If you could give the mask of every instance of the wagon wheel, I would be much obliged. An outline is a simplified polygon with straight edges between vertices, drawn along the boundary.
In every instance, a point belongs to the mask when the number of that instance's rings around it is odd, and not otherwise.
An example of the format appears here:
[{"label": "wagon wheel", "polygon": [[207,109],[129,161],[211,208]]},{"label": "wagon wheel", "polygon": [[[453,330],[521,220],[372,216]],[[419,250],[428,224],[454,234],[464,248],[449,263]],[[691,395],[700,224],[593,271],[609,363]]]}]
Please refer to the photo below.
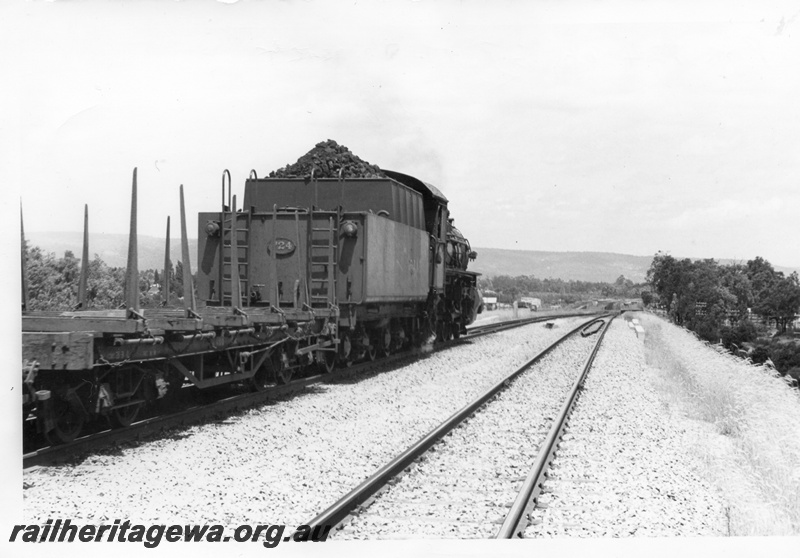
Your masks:
[{"label": "wagon wheel", "polygon": [[250,386],[253,391],[258,392],[266,390],[271,384],[275,375],[273,365],[271,361],[273,355],[269,355],[265,360],[250,380]]},{"label": "wagon wheel", "polygon": [[369,361],[376,361],[378,354],[378,348],[376,344],[373,339],[370,339],[370,343],[366,350],[366,355]]},{"label": "wagon wheel", "polygon": [[184,376],[173,370],[166,375],[165,380],[167,383],[167,392],[163,398],[173,403],[178,398],[184,383]]},{"label": "wagon wheel", "polygon": [[384,357],[388,356],[391,352],[392,337],[389,328],[384,328],[379,330],[378,337],[378,350],[381,356]]},{"label": "wagon wheel", "polygon": [[407,344],[409,340],[406,336],[405,329],[401,323],[397,323],[393,329],[392,333],[391,350],[394,352],[402,350]]},{"label": "wagon wheel", "polygon": [[339,346],[339,361],[346,367],[351,367],[353,363],[353,346],[349,332],[342,335]]},{"label": "wagon wheel", "polygon": [[173,369],[168,369],[163,372],[162,380],[165,385],[156,388],[160,391],[166,388],[164,394],[155,403],[160,410],[167,411],[179,400],[184,381],[184,376],[180,373]]},{"label": "wagon wheel", "polygon": [[54,428],[45,434],[48,442],[54,445],[69,443],[76,438],[82,429],[85,419],[84,413],[80,409],[76,409],[70,402],[62,398],[58,397],[53,400]]},{"label": "wagon wheel", "polygon": [[121,370],[109,377],[109,387],[114,405],[111,409],[109,415],[110,423],[113,428],[122,428],[130,426],[135,420],[141,407],[142,384],[144,379],[144,371],[135,366]]},{"label": "wagon wheel", "polygon": [[446,323],[442,321],[437,321],[435,329],[436,333],[436,342],[442,342],[446,341]]},{"label": "wagon wheel", "polygon": [[276,351],[271,359],[275,378],[278,384],[288,384],[291,380],[294,371],[284,362],[283,355],[283,351]]},{"label": "wagon wheel", "polygon": [[117,407],[111,410],[109,417],[113,428],[122,428],[130,426],[135,420],[141,406],[139,403],[133,403],[121,407]]},{"label": "wagon wheel", "polygon": [[450,341],[453,335],[453,331],[452,326],[450,322],[441,322],[440,325],[441,336],[441,340],[444,342]]},{"label": "wagon wheel", "polygon": [[423,343],[432,343],[436,341],[438,336],[438,323],[437,316],[439,315],[435,298],[429,297],[426,307],[425,315],[423,317],[423,330],[424,338]]},{"label": "wagon wheel", "polygon": [[434,314],[430,314],[424,321],[423,328],[423,333],[424,337],[423,339],[423,343],[433,343],[438,340],[438,334],[437,327],[438,323]]},{"label": "wagon wheel", "polygon": [[317,351],[316,360],[319,371],[323,374],[330,373],[334,370],[337,357],[336,351]]}]

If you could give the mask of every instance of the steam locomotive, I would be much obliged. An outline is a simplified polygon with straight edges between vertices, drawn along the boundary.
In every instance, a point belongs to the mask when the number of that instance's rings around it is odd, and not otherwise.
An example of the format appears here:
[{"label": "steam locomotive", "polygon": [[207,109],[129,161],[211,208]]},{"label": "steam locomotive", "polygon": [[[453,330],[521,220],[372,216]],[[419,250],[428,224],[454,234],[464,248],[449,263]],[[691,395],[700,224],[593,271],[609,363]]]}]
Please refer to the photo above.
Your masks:
[{"label": "steam locomotive", "polygon": [[[124,310],[77,310],[73,312],[23,312],[23,419],[36,422],[36,429],[54,443],[66,443],[78,436],[87,421],[105,417],[116,427],[130,425],[144,406],[169,398],[187,383],[201,389],[243,381],[255,390],[290,381],[294,375],[348,366],[361,359],[374,359],[414,345],[445,341],[463,334],[482,309],[476,274],[466,269],[476,255],[449,215],[447,198],[437,188],[405,174],[384,170],[381,178],[257,178],[253,171],[246,181],[241,208],[231,190],[230,173],[223,173],[221,210],[199,213],[196,283],[185,271],[183,308],[139,308],[136,251],[136,173],[134,169],[129,257]],[[191,271],[182,188],[181,210],[183,269]]]}]

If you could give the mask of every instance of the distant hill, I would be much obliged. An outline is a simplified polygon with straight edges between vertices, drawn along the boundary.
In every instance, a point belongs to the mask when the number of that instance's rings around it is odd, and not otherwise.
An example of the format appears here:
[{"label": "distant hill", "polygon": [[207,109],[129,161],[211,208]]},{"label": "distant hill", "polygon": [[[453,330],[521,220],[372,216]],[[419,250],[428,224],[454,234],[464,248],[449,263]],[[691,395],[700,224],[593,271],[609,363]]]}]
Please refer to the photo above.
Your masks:
[{"label": "distant hill", "polygon": [[[468,268],[488,276],[501,275],[517,276],[522,275],[532,275],[538,278],[560,278],[566,280],[577,280],[595,282],[613,282],[621,275],[637,283],[643,283],[653,258],[652,256],[638,256],[599,252],[557,252],[512,250],[492,248],[474,248],[478,253],[478,257]],[[789,274],[800,269],[773,265],[775,270]],[[718,259],[721,264],[728,265],[734,262],[728,259]],[[680,260],[684,257],[674,256]]]},{"label": "distant hill", "polygon": [[[531,275],[541,278],[556,278],[596,282],[613,282],[621,275],[637,283],[643,282],[653,257],[599,252],[559,252],[512,250],[492,248],[474,248],[478,253],[478,258],[470,264],[470,270],[489,276],[500,275]],[[90,258],[97,254],[108,266],[121,267],[126,265],[128,238],[126,234],[90,234]],[[82,233],[71,232],[61,233],[26,232],[26,237],[31,245],[38,246],[47,252],[54,252],[59,258],[69,249],[79,258],[82,250]],[[140,270],[163,268],[164,238],[140,235],[138,245]],[[171,240],[171,258],[174,263],[180,260],[180,239],[174,236]],[[197,239],[189,239],[192,270],[197,271]],[[788,274],[798,269],[776,266],[776,270]],[[730,264],[731,260],[719,260],[724,264]]]},{"label": "distant hill", "polygon": [[[90,259],[94,259],[95,253],[108,265],[112,267],[122,267],[127,266],[128,234],[94,234],[90,233],[89,244]],[[83,233],[69,232],[55,233],[30,232],[26,231],[25,235],[29,245],[37,246],[46,252],[53,252],[58,257],[62,257],[67,250],[72,251],[76,257],[81,258]],[[139,270],[163,268],[165,238],[139,235],[138,240]],[[180,237],[172,236],[170,243],[170,255],[174,266],[181,259],[180,252]],[[197,239],[189,239],[190,256],[193,271],[197,271]]]},{"label": "distant hill", "polygon": [[490,248],[474,248],[478,255],[477,259],[471,263],[469,269],[488,276],[501,275],[517,276],[522,275],[531,275],[541,278],[560,278],[566,280],[577,280],[595,282],[613,282],[621,275],[637,283],[644,282],[645,276],[652,260],[652,256],[636,256],[620,254],[595,252],[556,252],[513,250]]}]

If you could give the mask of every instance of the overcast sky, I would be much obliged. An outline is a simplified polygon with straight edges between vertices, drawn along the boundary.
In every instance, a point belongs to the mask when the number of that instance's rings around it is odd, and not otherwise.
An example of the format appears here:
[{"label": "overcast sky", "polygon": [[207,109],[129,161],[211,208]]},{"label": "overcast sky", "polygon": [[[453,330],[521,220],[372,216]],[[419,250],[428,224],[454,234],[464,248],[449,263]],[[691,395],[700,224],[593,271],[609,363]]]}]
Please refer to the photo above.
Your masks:
[{"label": "overcast sky", "polygon": [[452,215],[473,246],[563,251],[602,251],[652,256],[658,249],[679,256],[749,259],[759,254],[777,265],[800,266],[798,215],[800,211],[800,2],[611,2],[601,1],[459,2],[452,1],[324,2],[88,2],[24,3],[9,8],[2,40],[12,66],[4,124],[18,130],[4,145],[11,159],[12,208],[22,199],[26,231],[81,231],[84,202],[89,204],[92,232],[127,233],[131,169],[139,166],[140,234],[163,235],[167,214],[178,220],[178,184],[185,184],[188,214],[218,210],[222,170],[229,168],[238,194],[251,167],[261,176],[294,161],[321,140],[334,139],[371,163],[410,174],[438,186],[449,198]]},{"label": "overcast sky", "polygon": [[[776,265],[800,267],[800,34],[800,2],[671,0],[665,1],[373,1],[219,2],[159,1],[0,2],[0,171],[5,235],[11,242],[0,243],[3,261],[19,264],[18,205],[21,198],[28,231],[81,231],[84,203],[89,203],[92,232],[127,233],[131,169],[139,166],[140,233],[162,236],[167,214],[178,220],[178,185],[185,184],[189,215],[219,209],[221,171],[230,168],[238,194],[251,167],[261,176],[294,161],[321,140],[335,139],[369,162],[432,182],[447,195],[455,222],[475,246],[557,251],[604,251],[650,256],[660,249],[677,256],[749,259],[761,255]],[[17,380],[7,376],[2,439],[19,440]],[[8,371],[21,362],[18,313],[1,323]],[[10,501],[21,502],[18,453],[10,451],[2,463]],[[4,518],[22,505],[8,505],[0,513]],[[87,550],[64,548],[58,552],[77,555]],[[19,276],[6,270],[4,281]]]}]

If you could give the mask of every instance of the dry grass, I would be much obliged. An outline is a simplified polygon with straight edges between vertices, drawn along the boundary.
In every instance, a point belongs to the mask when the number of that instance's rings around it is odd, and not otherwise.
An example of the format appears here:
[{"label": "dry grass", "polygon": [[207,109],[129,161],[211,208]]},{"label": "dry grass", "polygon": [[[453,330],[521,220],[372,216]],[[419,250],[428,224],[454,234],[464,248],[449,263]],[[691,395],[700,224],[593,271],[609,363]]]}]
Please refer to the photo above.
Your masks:
[{"label": "dry grass", "polygon": [[700,341],[691,333],[654,316],[641,316],[647,334],[645,348],[648,365],[660,371],[657,383],[667,406],[695,421],[691,431],[691,449],[699,456],[730,502],[729,530],[732,535],[800,535],[800,396],[771,368],[752,365]]}]

